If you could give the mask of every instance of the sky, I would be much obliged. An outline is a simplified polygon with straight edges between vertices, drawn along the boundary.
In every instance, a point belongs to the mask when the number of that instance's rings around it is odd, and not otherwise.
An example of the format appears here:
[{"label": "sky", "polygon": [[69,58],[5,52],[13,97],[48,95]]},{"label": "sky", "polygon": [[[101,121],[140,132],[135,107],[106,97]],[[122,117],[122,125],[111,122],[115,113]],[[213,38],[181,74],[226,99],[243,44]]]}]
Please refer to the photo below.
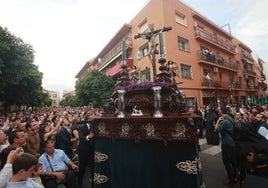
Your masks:
[{"label": "sky", "polygon": [[[75,88],[76,75],[85,64],[89,60],[96,56],[112,38],[125,23],[129,23],[148,2],[150,0],[0,0],[0,26],[7,29],[14,35],[20,38],[26,43],[31,45],[35,51],[35,64],[39,67],[39,71],[43,73],[43,83],[42,85],[44,89],[62,92],[74,90]],[[183,2],[191,7],[216,24],[231,32],[230,33],[252,49],[254,53],[268,63],[268,16],[267,12],[268,0],[183,0]]]}]

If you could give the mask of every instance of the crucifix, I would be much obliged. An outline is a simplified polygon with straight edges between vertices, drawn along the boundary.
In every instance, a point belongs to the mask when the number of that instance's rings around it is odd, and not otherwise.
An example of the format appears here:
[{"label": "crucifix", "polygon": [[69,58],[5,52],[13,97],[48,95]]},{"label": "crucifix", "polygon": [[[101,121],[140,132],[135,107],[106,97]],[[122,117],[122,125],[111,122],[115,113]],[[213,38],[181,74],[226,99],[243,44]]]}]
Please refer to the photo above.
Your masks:
[{"label": "crucifix", "polygon": [[[156,78],[156,55],[159,54],[158,47],[159,44],[160,56],[160,58],[164,58],[165,56],[163,40],[163,32],[166,32],[172,29],[171,27],[163,27],[162,29],[154,30],[154,26],[155,25],[151,24],[149,26],[150,31],[142,33],[139,33],[133,37],[136,38],[134,39],[141,38],[148,40],[149,47],[149,51],[148,56],[151,62],[153,70],[153,80],[157,79]],[[156,43],[155,39],[156,37],[157,35],[159,38],[159,43]]]}]

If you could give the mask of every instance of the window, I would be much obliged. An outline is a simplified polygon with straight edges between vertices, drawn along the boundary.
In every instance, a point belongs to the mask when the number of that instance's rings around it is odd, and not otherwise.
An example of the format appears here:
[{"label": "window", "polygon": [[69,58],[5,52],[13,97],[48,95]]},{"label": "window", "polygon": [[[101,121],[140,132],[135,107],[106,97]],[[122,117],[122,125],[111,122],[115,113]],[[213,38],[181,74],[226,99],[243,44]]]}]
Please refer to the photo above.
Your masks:
[{"label": "window", "polygon": [[195,29],[196,29],[196,35],[198,36],[202,36],[206,37],[204,28],[202,26],[198,25],[197,25]]},{"label": "window", "polygon": [[141,80],[142,82],[146,81],[150,81],[150,68],[146,67],[144,71],[143,69],[141,72]]},{"label": "window", "polygon": [[188,107],[195,106],[196,104],[196,98],[192,97],[189,97],[185,98],[185,101]]},{"label": "window", "polygon": [[149,51],[149,47],[147,43],[146,45],[145,45],[141,47],[140,47],[138,55],[139,60],[140,59],[145,56],[148,55]]},{"label": "window", "polygon": [[182,78],[188,79],[192,79],[191,70],[191,66],[185,65],[182,64],[181,67],[181,72]]},{"label": "window", "polygon": [[189,41],[188,40],[181,37],[178,37],[179,49],[182,50],[186,51],[190,51],[189,48]]},{"label": "window", "polygon": [[178,23],[182,25],[187,26],[187,24],[186,17],[182,14],[178,12],[176,12],[175,19],[176,19],[176,23]]},{"label": "window", "polygon": [[139,33],[143,33],[148,29],[147,20],[145,20],[137,27],[139,27],[138,30],[139,28]]}]

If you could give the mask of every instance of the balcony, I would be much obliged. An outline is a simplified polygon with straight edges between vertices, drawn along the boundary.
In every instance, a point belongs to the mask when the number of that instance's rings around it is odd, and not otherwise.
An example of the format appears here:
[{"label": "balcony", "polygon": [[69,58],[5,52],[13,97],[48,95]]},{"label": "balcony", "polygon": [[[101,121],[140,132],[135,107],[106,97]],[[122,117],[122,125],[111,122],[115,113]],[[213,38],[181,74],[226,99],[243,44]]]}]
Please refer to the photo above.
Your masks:
[{"label": "balcony", "polygon": [[259,86],[249,85],[247,85],[247,89],[251,91],[254,90],[255,91],[260,89]]},{"label": "balcony", "polygon": [[252,70],[246,69],[244,69],[244,75],[245,73],[247,79],[248,76],[255,77],[256,77],[256,72]]},{"label": "balcony", "polygon": [[234,46],[231,42],[227,42],[222,39],[219,38],[211,33],[208,32],[201,28],[197,27],[195,27],[195,35],[196,39],[200,39],[210,43],[211,44],[215,45],[215,46],[228,52],[234,55],[236,54],[235,49],[235,44]]},{"label": "balcony", "polygon": [[220,81],[216,80],[211,80],[204,78],[201,80],[201,86],[210,87],[217,88],[221,88],[222,86]]},{"label": "balcony", "polygon": [[[121,41],[117,43],[106,55],[102,57],[100,63],[99,61],[99,66],[101,66],[105,64],[113,58],[116,54],[120,53],[121,50],[122,52],[122,41]],[[132,49],[133,47],[133,43],[131,38],[129,36],[126,40],[126,50]]]},{"label": "balcony", "polygon": [[220,68],[225,69],[236,72],[238,71],[238,66],[235,62],[231,61],[228,61],[221,57],[222,56],[217,55],[217,56],[213,54],[204,52],[205,51],[202,50],[198,51],[199,57],[199,63],[207,64],[212,66],[216,66]]},{"label": "balcony", "polygon": [[[106,75],[109,76],[113,76],[120,72],[121,71],[121,67],[122,63],[123,62],[119,61],[112,66],[106,70]],[[126,64],[128,68],[132,68],[133,66],[133,59],[126,59]]]},{"label": "balcony", "polygon": [[252,64],[254,63],[254,60],[251,56],[244,53],[241,53],[241,59],[246,62]]},{"label": "balcony", "polygon": [[211,80],[204,78],[201,81],[201,86],[206,87],[210,87],[216,89],[214,88],[223,89],[230,89],[228,90],[233,89],[231,90],[241,89],[242,87],[242,85],[241,84],[237,82],[232,85],[231,84],[230,82],[217,80],[213,80],[213,79]]},{"label": "balcony", "polygon": [[120,72],[121,70],[121,63],[119,62],[118,61],[115,65],[107,69],[106,74],[108,76],[113,76]]},{"label": "balcony", "polygon": [[262,71],[261,76],[261,81],[265,81],[266,80],[266,76]]}]

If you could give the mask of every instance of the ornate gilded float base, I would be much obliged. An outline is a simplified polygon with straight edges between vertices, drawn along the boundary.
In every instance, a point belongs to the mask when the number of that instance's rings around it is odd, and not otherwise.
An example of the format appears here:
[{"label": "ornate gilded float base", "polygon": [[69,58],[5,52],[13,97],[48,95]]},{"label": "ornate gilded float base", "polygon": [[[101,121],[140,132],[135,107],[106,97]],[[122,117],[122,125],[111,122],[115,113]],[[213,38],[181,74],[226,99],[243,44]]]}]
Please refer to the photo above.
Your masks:
[{"label": "ornate gilded float base", "polygon": [[144,141],[161,141],[166,144],[169,142],[178,142],[197,143],[198,136],[197,135],[197,125],[189,125],[188,120],[190,118],[194,118],[197,123],[200,118],[196,116],[190,116],[190,114],[185,114],[178,116],[169,116],[160,118],[146,117],[137,117],[115,118],[110,117],[102,118],[98,118],[94,119],[93,128],[96,137],[101,138],[109,138],[113,141],[118,140],[132,140],[138,143]]}]

